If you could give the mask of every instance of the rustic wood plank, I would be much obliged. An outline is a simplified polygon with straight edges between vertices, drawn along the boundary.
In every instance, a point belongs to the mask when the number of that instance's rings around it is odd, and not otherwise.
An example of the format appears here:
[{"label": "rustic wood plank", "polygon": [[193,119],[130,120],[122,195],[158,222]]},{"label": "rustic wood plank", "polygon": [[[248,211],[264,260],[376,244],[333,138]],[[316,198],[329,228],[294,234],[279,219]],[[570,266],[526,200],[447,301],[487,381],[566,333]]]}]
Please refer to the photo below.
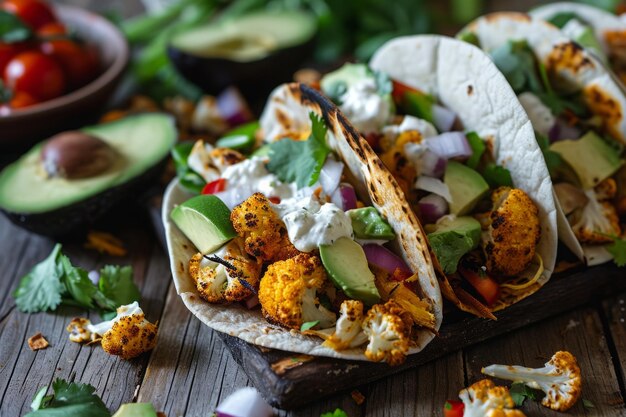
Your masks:
[{"label": "rustic wood plank", "polygon": [[609,332],[609,345],[618,377],[623,398],[626,398],[626,292],[616,297],[603,301],[603,318]]},{"label": "rustic wood plank", "polygon": [[[618,383],[597,310],[587,308],[562,315],[482,344],[465,350],[468,380],[470,384],[486,377],[480,373],[481,368],[493,363],[522,365],[532,367],[541,367],[557,350],[568,350],[577,357],[583,376],[583,391],[582,398],[589,400],[596,406],[592,409],[588,409],[583,406],[583,402],[579,401],[569,413],[578,416],[626,416]],[[530,417],[538,416],[555,417],[564,415],[548,409],[533,401],[526,401],[522,410]]]},{"label": "rustic wood plank", "polygon": [[[3,299],[0,309],[3,318],[0,322],[0,415],[17,416],[27,412],[34,393],[42,386],[49,384],[58,377],[93,384],[109,408],[116,410],[122,402],[131,402],[136,385],[141,381],[148,358],[145,356],[129,362],[107,354],[99,346],[83,346],[70,342],[65,328],[73,316],[88,316],[95,321],[100,320],[96,313],[88,314],[76,308],[61,308],[54,313],[24,314],[14,309],[14,300],[10,295],[21,277],[48,255],[53,245],[51,240],[27,233],[12,225],[2,216],[0,220],[0,252],[13,255],[1,258],[0,266],[4,272],[0,285]],[[82,236],[64,241],[64,251],[73,263],[86,269],[97,269],[106,264],[133,265],[135,279],[142,292],[143,300],[141,304],[149,319],[156,320],[161,314],[167,289],[170,283],[168,263],[163,251],[149,231],[148,224],[133,220],[141,214],[130,211],[131,221],[121,221],[113,228],[110,221],[100,225],[122,239],[126,243],[129,253],[126,257],[116,258],[85,250],[82,246]],[[37,332],[42,332],[52,346],[36,353],[29,350],[25,340]]]}]

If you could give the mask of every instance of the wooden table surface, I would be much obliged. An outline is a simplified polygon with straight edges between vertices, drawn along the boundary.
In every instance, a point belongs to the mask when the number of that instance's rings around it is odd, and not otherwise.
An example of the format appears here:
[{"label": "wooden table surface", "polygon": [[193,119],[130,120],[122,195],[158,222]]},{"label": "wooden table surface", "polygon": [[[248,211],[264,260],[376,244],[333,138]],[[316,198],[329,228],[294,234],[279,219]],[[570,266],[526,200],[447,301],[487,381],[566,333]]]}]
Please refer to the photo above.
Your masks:
[{"label": "wooden table surface", "polygon": [[[123,239],[129,254],[118,259],[83,248],[84,235],[63,242],[65,251],[74,264],[89,270],[108,264],[132,265],[142,296],[141,305],[149,319],[160,323],[157,347],[151,352],[129,362],[107,354],[98,346],[83,346],[70,342],[65,328],[73,316],[86,314],[79,309],[63,308],[53,313],[24,314],[17,311],[12,294],[20,278],[50,253],[55,241],[20,230],[0,215],[0,417],[21,416],[28,412],[32,398],[38,389],[59,377],[93,385],[110,410],[115,411],[121,404],[134,401],[149,402],[169,416],[208,417],[220,401],[235,390],[250,383],[217,335],[188,312],[177,295],[172,282],[167,258],[145,210],[131,204],[97,227]],[[309,406],[288,412],[277,410],[279,416],[318,416],[339,406],[350,416],[439,416],[445,399],[456,399],[459,390],[481,378],[480,367],[493,363],[520,364],[539,367],[557,350],[569,350],[578,358],[584,379],[583,397],[596,407],[587,409],[581,400],[568,414],[574,416],[626,416],[624,401],[626,393],[626,294],[616,294],[600,303],[588,305],[480,344],[460,350],[428,364],[358,388],[365,397],[363,405],[356,405],[349,392],[322,399],[314,399]],[[27,339],[40,331],[51,343],[47,349],[34,352],[28,348]],[[563,416],[527,400],[522,410],[529,416]],[[535,2],[507,1],[514,8],[524,8]],[[129,2],[118,2],[129,11],[138,9]],[[89,0],[74,0],[81,5],[103,4]],[[93,313],[89,316],[97,322],[98,316]]]}]

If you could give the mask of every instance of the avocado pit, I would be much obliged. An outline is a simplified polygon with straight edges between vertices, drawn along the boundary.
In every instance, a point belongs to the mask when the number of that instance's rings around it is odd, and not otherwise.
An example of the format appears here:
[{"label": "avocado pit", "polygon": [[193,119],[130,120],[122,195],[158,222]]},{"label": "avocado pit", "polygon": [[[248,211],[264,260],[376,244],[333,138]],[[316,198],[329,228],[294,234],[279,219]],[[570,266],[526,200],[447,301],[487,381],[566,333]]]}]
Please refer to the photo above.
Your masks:
[{"label": "avocado pit", "polygon": [[114,163],[119,154],[106,142],[95,136],[79,131],[66,131],[58,134],[50,138],[42,148],[40,158],[44,170],[49,177],[59,177],[67,179],[78,179],[96,176],[108,170]]}]

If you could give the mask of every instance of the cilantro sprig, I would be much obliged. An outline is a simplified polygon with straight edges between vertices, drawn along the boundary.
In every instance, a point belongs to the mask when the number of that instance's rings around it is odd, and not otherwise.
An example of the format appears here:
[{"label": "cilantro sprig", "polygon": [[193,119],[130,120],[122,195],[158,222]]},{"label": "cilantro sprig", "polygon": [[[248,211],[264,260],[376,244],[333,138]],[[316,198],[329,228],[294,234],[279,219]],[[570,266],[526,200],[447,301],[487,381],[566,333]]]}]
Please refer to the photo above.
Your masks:
[{"label": "cilantro sprig", "polygon": [[613,239],[613,243],[607,246],[607,250],[613,255],[614,259],[614,263],[619,267],[626,267],[626,238],[621,238],[614,236]]},{"label": "cilantro sprig", "polygon": [[320,415],[320,417],[348,417],[347,413],[341,409],[340,408],[336,408],[333,412],[327,412]]},{"label": "cilantro sprig", "polygon": [[23,277],[13,295],[18,309],[25,313],[33,313],[54,310],[60,305],[67,305],[99,310],[101,315],[108,316],[114,313],[117,307],[139,300],[140,294],[132,278],[132,268],[128,266],[124,267],[108,265],[101,269],[97,285],[91,282],[86,271],[81,268],[73,266],[69,258],[61,253],[62,245],[57,243],[48,257],[34,267],[28,274]]},{"label": "cilantro sprig", "polygon": [[523,383],[519,382],[516,382],[511,385],[509,392],[514,402],[517,407],[521,407],[526,399],[534,401],[540,400],[544,395],[544,393],[538,390],[535,390],[528,387]]},{"label": "cilantro sprig", "polygon": [[269,150],[269,161],[267,165],[268,171],[275,174],[278,179],[283,182],[290,183],[295,182],[299,189],[315,184],[319,178],[320,172],[328,155],[331,151],[326,142],[327,127],[322,119],[314,113],[312,111],[309,115],[312,125],[312,130],[310,135],[307,140],[301,141],[285,138],[271,144]]},{"label": "cilantro sprig", "polygon": [[95,388],[88,384],[69,382],[59,378],[52,383],[53,394],[49,395],[45,395],[48,389],[47,386],[40,389],[35,396],[31,405],[32,411],[24,417],[50,417],[63,416],[82,417],[110,417],[111,414],[101,399],[95,393]]}]

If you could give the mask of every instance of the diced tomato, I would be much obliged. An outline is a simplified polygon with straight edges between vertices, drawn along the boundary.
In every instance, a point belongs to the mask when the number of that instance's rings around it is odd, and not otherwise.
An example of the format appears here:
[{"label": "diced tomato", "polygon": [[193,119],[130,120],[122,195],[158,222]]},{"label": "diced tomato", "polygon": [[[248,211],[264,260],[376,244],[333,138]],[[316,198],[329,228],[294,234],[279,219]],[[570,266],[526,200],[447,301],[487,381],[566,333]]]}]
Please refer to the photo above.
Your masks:
[{"label": "diced tomato", "polygon": [[464,411],[464,406],[463,402],[455,400],[448,400],[444,405],[443,409],[443,413],[444,417],[463,417]]},{"label": "diced tomato", "polygon": [[403,99],[406,92],[417,92],[418,90],[395,80],[392,80],[392,87],[393,85],[392,96],[396,103],[402,103]]},{"label": "diced tomato", "polygon": [[462,263],[460,264],[458,269],[459,273],[465,278],[480,295],[484,300],[488,306],[493,305],[498,298],[500,290],[499,285],[496,281],[479,268],[474,268],[468,267]]},{"label": "diced tomato", "polygon": [[223,177],[218,179],[210,182],[206,184],[202,190],[201,194],[214,194],[222,191],[225,189],[226,181]]},{"label": "diced tomato", "polygon": [[274,196],[272,196],[268,198],[269,201],[275,204],[280,204],[281,200],[280,197]]}]

